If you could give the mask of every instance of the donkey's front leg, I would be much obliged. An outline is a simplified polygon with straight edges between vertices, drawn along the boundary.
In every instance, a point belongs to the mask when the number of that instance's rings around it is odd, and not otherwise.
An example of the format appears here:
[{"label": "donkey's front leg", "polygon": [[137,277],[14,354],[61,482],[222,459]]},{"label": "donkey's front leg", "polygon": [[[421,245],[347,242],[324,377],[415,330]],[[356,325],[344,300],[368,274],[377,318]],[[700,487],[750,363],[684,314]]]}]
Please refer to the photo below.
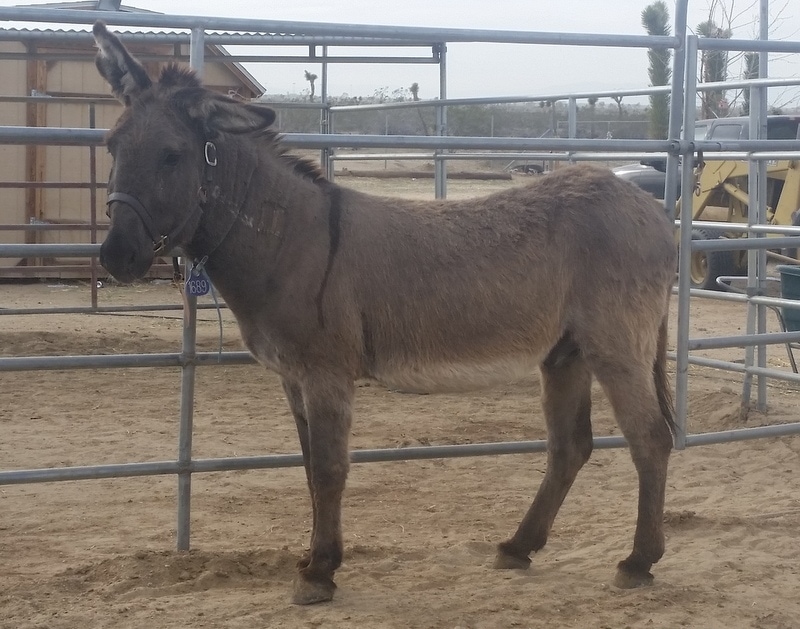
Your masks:
[{"label": "donkey's front leg", "polygon": [[[309,555],[300,562],[292,599],[295,604],[309,604],[331,600],[336,586],[333,580],[335,570],[341,565],[343,550],[341,523],[341,501],[349,466],[348,442],[354,386],[352,380],[327,374],[316,374],[300,383],[308,435],[304,451],[313,511],[313,523]],[[298,422],[299,429],[303,422]]]}]

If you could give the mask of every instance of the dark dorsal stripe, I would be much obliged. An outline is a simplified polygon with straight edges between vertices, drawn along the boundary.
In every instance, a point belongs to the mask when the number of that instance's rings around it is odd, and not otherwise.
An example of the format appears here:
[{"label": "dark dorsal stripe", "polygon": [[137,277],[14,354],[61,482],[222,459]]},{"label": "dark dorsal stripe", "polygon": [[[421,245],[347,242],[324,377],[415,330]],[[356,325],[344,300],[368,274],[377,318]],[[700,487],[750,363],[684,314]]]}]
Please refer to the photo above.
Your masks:
[{"label": "dark dorsal stripe", "polygon": [[329,248],[326,268],[323,277],[316,299],[317,312],[319,325],[324,329],[324,318],[322,306],[323,297],[339,246],[340,236],[341,200],[341,189],[337,186],[331,185],[327,187],[329,202],[328,226],[329,230]]}]

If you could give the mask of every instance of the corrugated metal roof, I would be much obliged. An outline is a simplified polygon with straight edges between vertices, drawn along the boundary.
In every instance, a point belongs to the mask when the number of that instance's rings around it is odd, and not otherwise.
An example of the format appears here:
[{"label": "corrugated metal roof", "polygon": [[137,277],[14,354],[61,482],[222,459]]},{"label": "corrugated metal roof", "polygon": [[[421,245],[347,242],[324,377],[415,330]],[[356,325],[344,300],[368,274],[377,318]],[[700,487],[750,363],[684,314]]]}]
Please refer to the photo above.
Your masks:
[{"label": "corrugated metal roof", "polygon": [[15,8],[32,8],[55,9],[99,10],[116,10],[124,12],[162,14],[158,12],[125,5],[120,5],[119,8],[115,8],[116,2],[105,0],[89,0],[91,1],[67,2],[58,2],[39,4],[22,4],[14,5]]},{"label": "corrugated metal roof", "polygon": [[[0,41],[15,41],[32,39],[41,40],[59,40],[90,44],[94,43],[93,35],[90,30],[66,29],[41,29],[13,28],[11,29],[0,29]],[[139,41],[147,43],[189,43],[189,34],[178,32],[157,33],[153,32],[117,32],[126,41]],[[250,83],[251,89],[257,94],[263,94],[265,90],[264,86],[247,70],[239,62],[231,61],[226,64],[246,83]],[[222,46],[208,40],[206,44],[220,56],[229,56],[228,52]]]},{"label": "corrugated metal roof", "polygon": [[[248,33],[224,31],[205,31],[205,43],[216,45],[230,44],[299,45],[305,46],[316,45],[410,47],[428,47],[430,44],[385,38],[341,36],[298,35],[286,33],[264,33],[252,32]],[[91,30],[65,29],[0,28],[0,40],[8,40],[20,37],[34,38],[51,37],[76,40],[93,40]],[[190,34],[185,31],[164,31],[151,29],[147,31],[128,31],[116,28],[114,32],[126,41],[137,41],[167,43],[184,43],[189,41]]]}]

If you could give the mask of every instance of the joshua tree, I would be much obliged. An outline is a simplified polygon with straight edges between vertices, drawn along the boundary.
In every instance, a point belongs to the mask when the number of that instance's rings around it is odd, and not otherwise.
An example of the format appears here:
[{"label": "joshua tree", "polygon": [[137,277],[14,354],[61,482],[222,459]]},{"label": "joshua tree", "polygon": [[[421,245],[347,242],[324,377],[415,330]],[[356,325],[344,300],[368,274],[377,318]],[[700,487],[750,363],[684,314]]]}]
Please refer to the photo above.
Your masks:
[{"label": "joshua tree", "polygon": [[[666,3],[662,0],[657,0],[642,10],[641,17],[642,25],[650,36],[669,36],[671,31],[669,13]],[[665,94],[654,94],[649,97],[650,103],[650,113],[649,134],[652,139],[665,139],[668,134],[669,112],[669,96]],[[652,49],[648,50],[649,65],[648,70],[651,86],[659,86],[669,84],[671,77],[670,59],[671,55],[670,49]]]},{"label": "joshua tree", "polygon": [[[759,77],[759,60],[758,53],[754,52],[744,52],[744,66],[743,79],[754,79]],[[742,93],[743,98],[742,111],[742,115],[749,115],[750,105],[750,88],[745,88]]]},{"label": "joshua tree", "polygon": [[621,120],[624,114],[623,106],[622,104],[623,96],[620,96],[616,95],[618,96],[611,96],[612,100],[614,100],[617,105],[618,109],[618,118]]},{"label": "joshua tree", "polygon": [[594,126],[596,109],[596,105],[598,101],[598,97],[588,97],[587,102],[589,107],[591,119],[590,124],[590,137],[593,138],[595,137],[595,130]]},{"label": "joshua tree", "polygon": [[313,102],[315,94],[315,82],[318,77],[316,74],[311,73],[306,70],[304,73],[305,78],[310,84],[310,90],[309,101]]},{"label": "joshua tree", "polygon": [[[429,135],[429,131],[428,126],[425,120],[423,115],[422,108],[418,106],[417,111],[423,131],[424,135]],[[419,97],[419,86],[417,82],[414,82],[409,88],[410,93],[411,91],[412,100],[416,102],[420,100]]]},{"label": "joshua tree", "polygon": [[[728,52],[721,50],[703,50],[701,57],[701,74],[703,82],[721,82],[727,80]],[[724,90],[701,91],[701,118],[716,118],[727,114],[727,106]],[[731,29],[717,26],[712,18],[698,25],[697,32],[699,36],[711,38],[729,38],[733,35]]]}]

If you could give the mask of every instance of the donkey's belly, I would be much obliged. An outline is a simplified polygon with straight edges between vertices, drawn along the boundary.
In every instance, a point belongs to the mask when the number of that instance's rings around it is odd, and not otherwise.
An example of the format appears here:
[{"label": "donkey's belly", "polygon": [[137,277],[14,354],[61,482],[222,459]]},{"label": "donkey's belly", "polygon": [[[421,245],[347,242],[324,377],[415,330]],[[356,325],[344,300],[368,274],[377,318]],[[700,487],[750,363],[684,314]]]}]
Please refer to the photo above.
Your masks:
[{"label": "donkey's belly", "polygon": [[384,366],[372,374],[374,378],[389,388],[400,391],[415,393],[436,393],[466,391],[490,387],[496,385],[515,381],[535,373],[542,357],[528,354],[480,362],[462,362],[390,365]]}]

